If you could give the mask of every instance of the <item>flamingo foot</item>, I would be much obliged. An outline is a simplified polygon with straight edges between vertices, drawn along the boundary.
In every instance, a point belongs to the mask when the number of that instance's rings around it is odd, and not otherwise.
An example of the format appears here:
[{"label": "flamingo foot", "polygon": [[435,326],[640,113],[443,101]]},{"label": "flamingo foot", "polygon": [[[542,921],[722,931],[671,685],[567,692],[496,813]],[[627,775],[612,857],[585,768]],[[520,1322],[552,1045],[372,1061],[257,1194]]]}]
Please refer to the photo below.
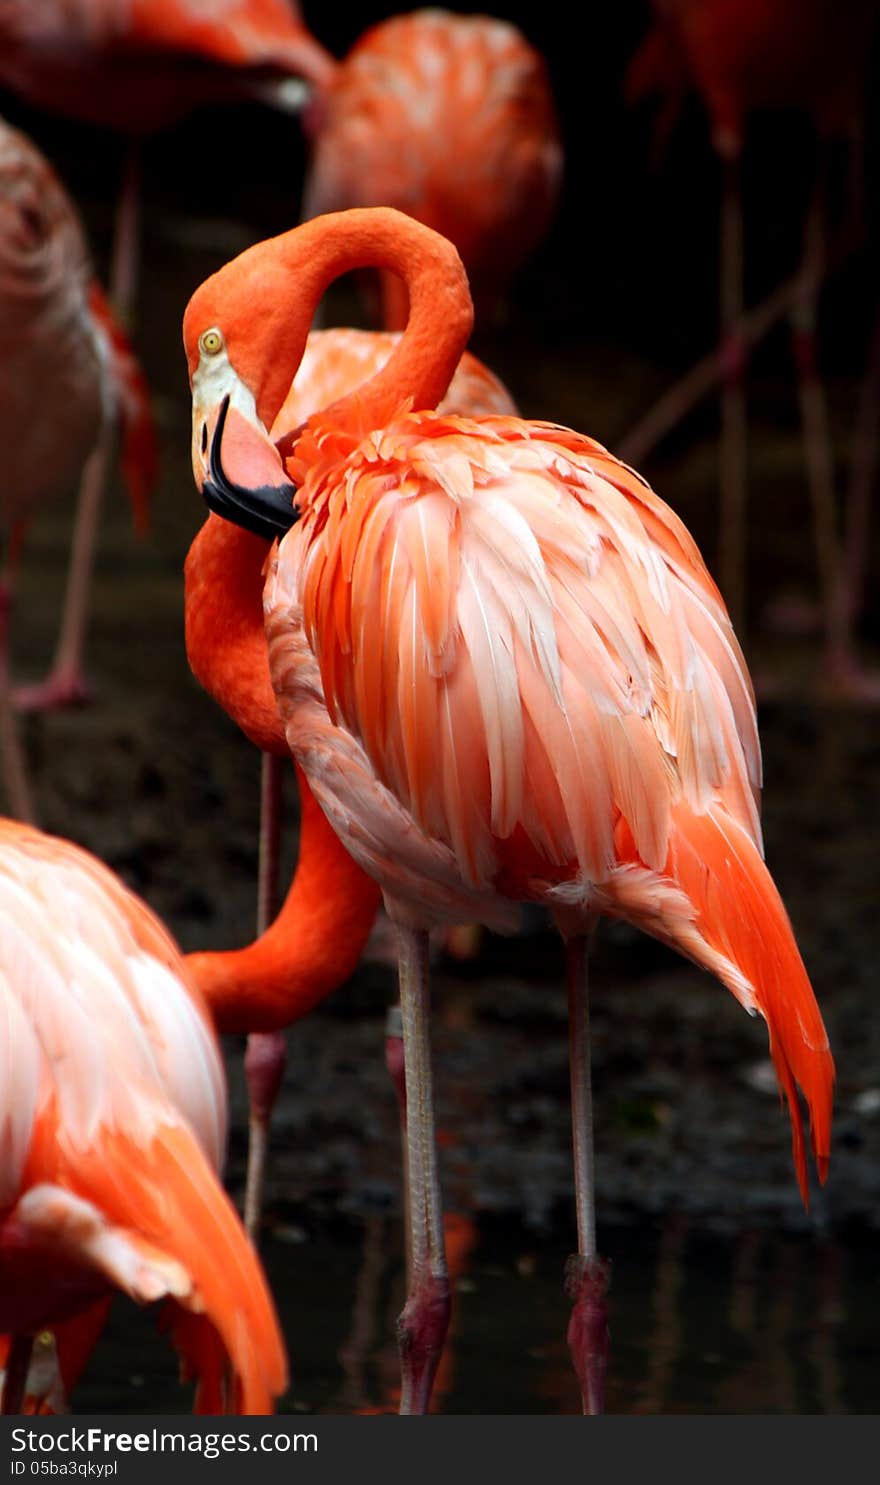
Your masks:
[{"label": "flamingo foot", "polygon": [[566,1268],[566,1292],[574,1301],[567,1333],[567,1342],[580,1386],[584,1414],[592,1416],[603,1413],[609,1344],[606,1297],[611,1271],[610,1263],[597,1257],[587,1258],[580,1254],[570,1255]]},{"label": "flamingo foot", "polygon": [[13,692],[13,704],[18,712],[54,711],[88,705],[94,700],[95,690],[79,670],[53,669],[42,682],[16,687]]},{"label": "flamingo foot", "polygon": [[416,1279],[398,1322],[398,1337],[402,1374],[402,1389],[400,1411],[401,1415],[421,1415],[427,1413],[436,1372],[442,1353],[451,1315],[450,1285],[447,1277],[424,1273]]}]

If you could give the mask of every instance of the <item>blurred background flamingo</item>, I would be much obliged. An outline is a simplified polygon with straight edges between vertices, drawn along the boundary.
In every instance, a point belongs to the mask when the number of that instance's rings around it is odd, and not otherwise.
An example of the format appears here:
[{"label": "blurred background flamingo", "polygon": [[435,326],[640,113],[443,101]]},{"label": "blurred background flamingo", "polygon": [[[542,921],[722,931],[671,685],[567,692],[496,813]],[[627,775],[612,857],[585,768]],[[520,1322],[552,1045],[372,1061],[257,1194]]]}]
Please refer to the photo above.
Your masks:
[{"label": "blurred background flamingo", "polygon": [[289,79],[317,82],[328,78],[333,61],[304,28],[293,0],[217,0],[209,8],[195,0],[38,0],[4,0],[0,8],[0,82],[39,107],[128,135],[129,143],[118,210],[110,282],[111,298],[127,321],[131,317],[138,272],[140,191],[139,138],[172,125],[201,104],[238,101],[250,96],[284,108],[300,109],[306,96]]},{"label": "blurred background flamingo", "polygon": [[5,747],[4,767],[8,806],[18,817],[31,818],[34,810],[11,709],[8,652],[8,616],[22,525],[45,499],[64,492],[86,466],[72,547],[65,604],[54,664],[46,683],[25,691],[19,699],[34,707],[80,700],[86,695],[82,655],[99,504],[107,472],[112,434],[117,424],[122,428],[122,465],[139,530],[145,528],[149,494],[155,475],[155,443],[144,378],[94,278],[77,212],[47,161],[26,137],[0,120],[0,329],[5,367],[4,390],[0,405],[0,433],[6,453],[2,517],[4,560],[0,669]]},{"label": "blurred background flamingo", "polygon": [[659,94],[658,144],[665,142],[688,90],[694,88],[701,98],[722,172],[720,235],[720,322],[724,368],[721,412],[719,574],[722,589],[736,623],[743,624],[746,610],[746,362],[742,180],[747,123],[766,110],[789,110],[807,116],[813,129],[818,164],[806,217],[798,291],[791,309],[793,353],[803,428],[807,480],[813,520],[824,639],[823,672],[835,694],[873,695],[875,684],[861,674],[852,649],[835,487],[836,479],[826,400],[818,367],[818,302],[826,267],[831,141],[847,140],[851,151],[849,214],[857,212],[861,194],[861,138],[867,68],[878,19],[877,0],[855,0],[843,8],[825,0],[654,0],[655,20],[628,69],[627,92],[631,101]]},{"label": "blurred background flamingo", "polygon": [[[562,143],[545,60],[515,26],[482,15],[462,16],[437,8],[391,18],[365,32],[316,95],[305,121],[314,143],[302,202],[305,217],[355,206],[391,205],[435,228],[455,243],[466,265],[481,325],[491,320],[513,278],[545,236],[556,209],[561,186]],[[401,329],[406,321],[406,304],[400,280],[383,274],[381,320],[386,328]]]}]

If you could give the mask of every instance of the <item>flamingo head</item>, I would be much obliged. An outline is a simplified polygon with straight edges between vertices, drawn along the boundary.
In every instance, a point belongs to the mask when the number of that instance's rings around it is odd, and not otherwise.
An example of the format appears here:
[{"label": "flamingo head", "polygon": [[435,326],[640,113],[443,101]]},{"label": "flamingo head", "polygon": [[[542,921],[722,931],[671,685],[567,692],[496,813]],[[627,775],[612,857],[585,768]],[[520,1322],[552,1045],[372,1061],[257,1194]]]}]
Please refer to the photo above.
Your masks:
[{"label": "flamingo head", "polygon": [[272,258],[262,254],[263,274],[233,272],[243,260],[237,260],[205,282],[191,299],[184,318],[184,336],[192,393],[192,465],[195,482],[209,507],[224,518],[270,540],[285,533],[296,520],[296,488],[286,474],[282,454],[267,433],[286,396],[305,341],[308,322],[298,337],[288,318],[279,314],[279,299],[273,293]]}]

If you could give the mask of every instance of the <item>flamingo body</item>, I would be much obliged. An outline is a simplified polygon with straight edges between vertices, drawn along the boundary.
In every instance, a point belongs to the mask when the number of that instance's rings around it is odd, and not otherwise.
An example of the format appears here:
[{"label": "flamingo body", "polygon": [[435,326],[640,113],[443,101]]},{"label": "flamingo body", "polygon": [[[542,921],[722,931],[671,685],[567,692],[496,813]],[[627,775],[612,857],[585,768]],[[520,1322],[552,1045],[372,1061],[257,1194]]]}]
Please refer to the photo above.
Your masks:
[{"label": "flamingo body", "polygon": [[27,1335],[82,1315],[91,1336],[96,1328],[87,1312],[117,1287],[142,1303],[169,1297],[177,1314],[172,1327],[216,1403],[224,1353],[236,1373],[242,1410],[266,1412],[286,1382],[283,1349],[263,1276],[216,1176],[225,1141],[226,1101],[219,1051],[207,1014],[177,948],[153,914],[100,863],[75,845],[6,821],[0,828],[0,906],[3,1096],[0,1201],[0,1329]]},{"label": "flamingo body", "polygon": [[[571,1263],[572,1318],[568,1338],[586,1412],[602,1411],[607,1348],[607,1267],[598,1256],[595,1227],[586,960],[589,937],[599,914],[626,919],[713,972],[750,1012],[764,1016],[777,1075],[791,1114],[794,1166],[806,1202],[807,1166],[798,1086],[808,1104],[812,1148],[821,1181],[827,1173],[834,1069],[825,1030],[782,903],[762,858],[758,808],[760,761],[752,687],[723,602],[685,526],[639,477],[584,434],[503,415],[471,419],[432,411],[445,393],[473,324],[473,311],[461,258],[450,243],[398,211],[379,209],[334,213],[246,251],[196,290],[183,319],[193,399],[193,470],[210,506],[248,528],[282,536],[270,559],[264,598],[271,678],[291,750],[343,845],[380,885],[398,931],[408,1130],[410,1283],[399,1325],[403,1413],[426,1411],[448,1323],[450,1302],[434,1131],[429,1022],[428,928],[439,919],[507,925],[518,900],[550,907],[565,941],[578,1253]],[[406,330],[387,363],[356,391],[310,418],[288,441],[268,437],[305,348],[311,316],[332,279],[365,266],[400,274],[410,308]]]},{"label": "flamingo body", "polygon": [[625,918],[715,973],[748,1009],[766,1016],[779,1077],[790,1100],[799,1180],[806,1177],[794,1079],[807,1095],[821,1171],[827,1162],[832,1066],[825,1033],[781,903],[763,864],[757,802],[761,766],[751,685],[720,596],[683,524],[647,485],[594,442],[562,428],[510,419],[467,420],[415,412],[394,420],[340,460],[337,435],[312,424],[292,466],[302,518],[283,541],[270,568],[265,597],[272,678],[290,745],[320,803],[351,853],[381,884],[393,916],[421,929],[438,919],[507,923],[513,900],[541,901],[567,923],[600,913]]},{"label": "flamingo body", "polygon": [[156,451],[146,383],[126,337],[95,280],[78,213],[48,162],[27,137],[0,120],[0,341],[5,369],[3,397],[0,401],[0,439],[5,450],[1,512],[4,527],[27,516],[42,501],[75,482],[105,420],[117,413],[122,423],[124,471],[138,526],[145,526],[148,499],[155,473]]},{"label": "flamingo body", "polygon": [[[311,216],[355,206],[395,206],[454,240],[466,265],[477,301],[489,304],[538,244],[551,222],[561,180],[562,154],[558,125],[544,59],[510,23],[481,16],[458,16],[436,8],[393,18],[368,30],[343,60],[316,101],[318,122],[304,200],[304,215]],[[386,288],[385,323],[400,329],[407,319],[398,284]]]}]

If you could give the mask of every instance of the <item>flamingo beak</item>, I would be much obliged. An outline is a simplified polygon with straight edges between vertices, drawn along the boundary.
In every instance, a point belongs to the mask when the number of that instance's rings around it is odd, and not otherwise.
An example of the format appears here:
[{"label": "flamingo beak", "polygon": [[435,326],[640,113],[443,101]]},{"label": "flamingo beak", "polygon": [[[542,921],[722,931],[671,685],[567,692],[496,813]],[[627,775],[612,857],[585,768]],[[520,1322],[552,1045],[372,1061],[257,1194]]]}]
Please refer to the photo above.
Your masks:
[{"label": "flamingo beak", "polygon": [[282,537],[299,518],[294,503],[298,488],[286,477],[281,455],[265,431],[232,405],[227,393],[213,415],[194,420],[193,464],[196,481],[209,508],[220,516],[269,541]]}]

